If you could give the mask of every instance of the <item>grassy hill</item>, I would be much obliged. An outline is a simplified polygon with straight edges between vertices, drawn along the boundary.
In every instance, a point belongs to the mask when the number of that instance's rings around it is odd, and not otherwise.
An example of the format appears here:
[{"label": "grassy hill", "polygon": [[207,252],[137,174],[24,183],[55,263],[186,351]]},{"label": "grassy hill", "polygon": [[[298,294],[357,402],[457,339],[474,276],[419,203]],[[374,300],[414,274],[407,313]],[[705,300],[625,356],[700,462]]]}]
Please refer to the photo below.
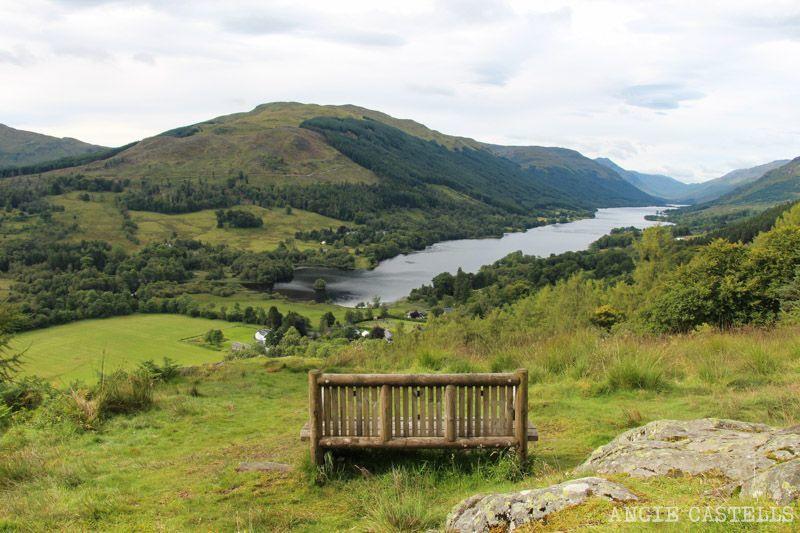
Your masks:
[{"label": "grassy hill", "polygon": [[[251,531],[420,531],[441,527],[449,510],[462,499],[476,493],[505,492],[539,487],[570,479],[570,471],[593,450],[628,428],[663,418],[685,419],[712,416],[785,426],[799,423],[796,349],[800,340],[796,327],[769,332],[709,333],[670,339],[639,340],[587,335],[566,335],[532,347],[519,345],[534,378],[529,390],[529,413],[543,440],[530,446],[532,464],[521,477],[510,460],[497,452],[342,453],[319,484],[308,465],[308,447],[297,436],[307,417],[306,369],[313,365],[341,364],[342,359],[325,362],[294,357],[275,361],[251,360],[197,366],[185,375],[155,388],[153,408],[107,419],[98,430],[82,429],[51,404],[36,411],[29,421],[19,420],[0,436],[0,526],[9,530],[153,530],[192,531],[200,529]],[[769,503],[718,495],[725,481],[708,476],[640,479],[617,476],[612,478],[631,488],[651,506],[765,505]],[[608,377],[580,365],[586,357],[606,360],[611,375],[620,356],[657,366],[666,385],[662,390],[621,389],[599,394],[592,391],[592,383]],[[642,531],[643,523],[611,523],[611,504],[595,502],[558,513],[536,530],[579,530],[584,528]],[[509,346],[505,344],[474,354],[466,343],[442,363],[444,368],[488,370]],[[421,346],[408,353],[373,361],[382,370],[429,371],[434,353]],[[277,461],[295,466],[295,472],[236,472],[240,462]],[[754,388],[751,367],[762,353],[770,353],[783,369],[759,375],[760,385]],[[759,531],[790,531],[793,524],[758,524]],[[710,531],[727,531],[730,524],[707,524]],[[352,358],[344,369],[355,372],[359,366]],[[644,524],[660,532],[664,524]],[[671,531],[685,531],[685,520]]]},{"label": "grassy hill", "polygon": [[767,173],[784,165],[790,160],[777,160],[772,162],[745,169],[738,169],[730,172],[720,177],[698,184],[693,184],[691,190],[685,195],[677,199],[682,202],[697,204],[711,202],[731,192],[740,187],[756,181]]},{"label": "grassy hill", "polygon": [[23,166],[64,158],[83,155],[104,150],[104,147],[90,144],[71,138],[59,138],[32,132],[15,129],[0,123],[0,168]]},{"label": "grassy hill", "polygon": [[740,186],[731,192],[722,196],[713,202],[714,205],[770,204],[800,198],[800,157],[767,172],[756,180]]},{"label": "grassy hill", "polygon": [[800,157],[775,167],[776,162],[749,170],[761,172],[764,168],[772,168],[753,180],[754,173],[748,173],[743,184],[711,201],[675,210],[668,215],[670,220],[689,227],[697,231],[714,230],[761,212],[780,203],[800,199]]},{"label": "grassy hill", "polygon": [[[177,128],[143,140],[110,160],[81,166],[78,170],[86,175],[109,176],[134,179],[193,179],[202,178],[213,181],[222,181],[240,172],[245,173],[253,184],[284,182],[307,184],[329,181],[336,182],[375,183],[378,178],[372,172],[359,166],[327,144],[321,134],[299,127],[303,121],[320,116],[347,118],[369,117],[397,128],[411,135],[427,140],[434,140],[450,148],[478,145],[475,141],[443,135],[411,120],[396,119],[382,113],[355,106],[326,106],[288,102],[262,104],[249,112],[227,115],[196,124]],[[61,170],[66,174],[74,170]]]}]

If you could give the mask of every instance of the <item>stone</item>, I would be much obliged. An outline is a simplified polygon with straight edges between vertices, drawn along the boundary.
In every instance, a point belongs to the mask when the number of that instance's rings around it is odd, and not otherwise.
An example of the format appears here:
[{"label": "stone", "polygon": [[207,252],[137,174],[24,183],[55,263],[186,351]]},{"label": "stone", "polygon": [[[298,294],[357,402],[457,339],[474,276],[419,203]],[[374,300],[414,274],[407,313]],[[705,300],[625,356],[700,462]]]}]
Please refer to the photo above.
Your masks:
[{"label": "stone", "polygon": [[[609,443],[595,450],[585,462],[575,470],[580,473],[618,474],[622,473],[641,478],[675,475],[718,475],[730,481],[733,488],[742,487],[748,482],[753,491],[767,495],[780,493],[783,497],[792,493],[797,498],[797,468],[785,466],[770,473],[774,467],[800,459],[800,426],[786,429],[775,428],[766,425],[729,420],[708,418],[688,421],[668,420],[656,421],[623,433]],[[776,484],[794,483],[792,490],[774,490]]]},{"label": "stone", "polygon": [[767,498],[783,505],[787,505],[800,498],[800,459],[795,459],[790,461],[777,464],[744,482],[741,488],[741,495],[753,498]]},{"label": "stone", "polygon": [[596,477],[588,477],[568,481],[544,488],[504,494],[475,495],[467,498],[453,508],[447,518],[445,530],[449,532],[469,533],[476,532],[488,532],[496,528],[512,531],[530,522],[543,519],[556,512],[579,505],[592,497],[599,497],[615,502],[630,502],[638,500],[637,496],[621,485]]},{"label": "stone", "polygon": [[236,469],[237,472],[291,472],[295,469],[292,465],[274,462],[242,462]]}]

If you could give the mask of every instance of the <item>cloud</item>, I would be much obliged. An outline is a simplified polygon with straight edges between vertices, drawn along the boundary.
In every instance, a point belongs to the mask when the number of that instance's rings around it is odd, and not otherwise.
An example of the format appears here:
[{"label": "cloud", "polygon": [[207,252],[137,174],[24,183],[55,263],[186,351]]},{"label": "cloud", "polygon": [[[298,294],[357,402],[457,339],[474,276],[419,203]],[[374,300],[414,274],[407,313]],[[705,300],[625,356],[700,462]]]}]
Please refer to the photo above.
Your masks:
[{"label": "cloud", "polygon": [[410,91],[424,95],[442,97],[455,96],[455,91],[448,87],[430,85],[408,84],[407,86]]},{"label": "cloud", "polygon": [[286,16],[276,15],[252,15],[250,16],[238,16],[226,19],[222,21],[221,25],[225,30],[233,32],[254,35],[263,35],[288,33],[298,29],[302,26],[299,21]]},{"label": "cloud", "polygon": [[17,46],[12,50],[6,50],[0,49],[0,63],[8,63],[17,66],[25,66],[33,64],[36,60],[35,56],[23,46]]},{"label": "cloud", "polygon": [[679,108],[682,102],[692,100],[700,99],[705,96],[702,92],[686,88],[682,84],[672,83],[665,83],[661,84],[656,84],[634,85],[627,87],[620,92],[620,98],[628,105],[658,110],[669,110]]},{"label": "cloud", "polygon": [[800,71],[792,62],[800,51],[800,16],[796,2],[781,0],[733,0],[727,3],[629,0],[552,0],[544,3],[515,0],[353,0],[292,2],[288,0],[34,0],[0,3],[0,79],[5,80],[0,106],[3,122],[36,131],[79,138],[102,145],[118,145],[181,125],[247,109],[269,101],[303,101],[323,104],[351,103],[419,121],[440,131],[497,143],[561,146],[624,160],[625,168],[663,172],[666,167],[689,179],[712,178],[728,172],[733,161],[765,162],[799,155]]},{"label": "cloud", "polygon": [[149,53],[144,52],[136,53],[132,56],[134,60],[151,66],[155,65],[156,59],[155,61],[155,56]]}]

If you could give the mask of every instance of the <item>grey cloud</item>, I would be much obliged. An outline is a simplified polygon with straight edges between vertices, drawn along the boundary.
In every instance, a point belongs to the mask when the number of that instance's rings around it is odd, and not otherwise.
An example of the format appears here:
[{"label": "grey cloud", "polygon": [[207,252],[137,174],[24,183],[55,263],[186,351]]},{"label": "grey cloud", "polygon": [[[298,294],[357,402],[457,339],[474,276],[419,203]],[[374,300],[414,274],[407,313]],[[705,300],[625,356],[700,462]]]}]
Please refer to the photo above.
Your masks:
[{"label": "grey cloud", "polygon": [[548,46],[553,39],[555,30],[570,23],[572,18],[572,11],[569,7],[553,11],[533,14],[521,18],[508,29],[502,45],[489,52],[488,57],[482,61],[476,62],[472,69],[476,77],[477,83],[496,86],[504,86],[522,67],[526,60]]},{"label": "grey cloud", "polygon": [[485,23],[511,17],[514,15],[513,11],[506,1],[502,0],[441,0],[437,2],[437,9],[450,20],[458,20],[469,23]]},{"label": "grey cloud", "polygon": [[683,101],[700,99],[705,96],[702,92],[686,88],[680,84],[665,83],[663,84],[655,84],[633,85],[625,88],[620,92],[619,97],[628,105],[658,110],[666,110],[677,109]]},{"label": "grey cloud", "polygon": [[0,49],[0,63],[9,63],[18,66],[26,66],[35,62],[36,60],[35,56],[28,51],[25,47],[19,46],[11,50],[4,50]]},{"label": "grey cloud", "polygon": [[321,32],[317,34],[320,38],[342,43],[370,46],[389,47],[395,47],[404,45],[406,41],[402,36],[390,33],[374,32],[369,32],[354,30],[343,29],[341,30],[326,32]]},{"label": "grey cloud", "polygon": [[347,44],[384,47],[402,46],[407,41],[399,35],[392,33],[373,31],[367,31],[344,27],[335,27],[329,28],[322,24],[317,22],[310,16],[303,16],[291,17],[284,15],[262,15],[255,16],[228,18],[221,23],[222,28],[228,32],[252,35],[268,35],[287,34],[305,38],[325,40]]},{"label": "grey cloud", "polygon": [[474,67],[474,72],[478,83],[497,86],[503,86],[517,72],[517,65],[513,65],[509,63],[499,60],[495,62],[486,62],[479,64]]},{"label": "grey cloud", "polygon": [[133,55],[133,60],[150,65],[155,65],[155,56],[149,53],[144,52],[140,52]]},{"label": "grey cloud", "polygon": [[284,16],[249,16],[245,17],[235,17],[224,20],[221,25],[225,30],[237,33],[241,33],[255,35],[263,35],[287,33],[297,29],[301,26],[298,21]]},{"label": "grey cloud", "polygon": [[425,85],[411,84],[407,86],[410,91],[420,94],[424,95],[433,96],[453,96],[455,93],[451,88],[432,85]]}]

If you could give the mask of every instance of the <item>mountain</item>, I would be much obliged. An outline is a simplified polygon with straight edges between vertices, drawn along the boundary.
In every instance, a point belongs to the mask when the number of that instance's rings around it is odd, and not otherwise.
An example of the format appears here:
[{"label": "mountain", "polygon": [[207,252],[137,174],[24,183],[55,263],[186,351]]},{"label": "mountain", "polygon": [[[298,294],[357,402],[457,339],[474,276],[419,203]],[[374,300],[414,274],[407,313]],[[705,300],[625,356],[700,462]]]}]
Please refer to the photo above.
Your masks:
[{"label": "mountain", "polygon": [[[657,199],[639,191],[600,165],[574,151],[554,148],[491,146],[468,138],[446,135],[413,121],[395,118],[380,112],[350,105],[334,106],[282,102],[261,105],[249,112],[233,114],[174,129],[143,140],[109,158],[54,172],[63,176],[78,171],[87,176],[175,183],[181,180],[201,180],[207,183],[224,183],[232,176],[245,175],[250,186],[281,185],[303,186],[321,183],[388,184],[403,181],[404,186],[444,186],[477,202],[518,211],[534,206],[592,208],[660,203]],[[392,165],[399,165],[412,174],[428,173],[425,178],[410,181],[396,175]],[[357,137],[358,143],[348,143],[346,136]],[[538,159],[519,155],[542,153]]]},{"label": "mountain", "polygon": [[765,173],[754,181],[747,182],[713,201],[711,205],[738,205],[761,204],[773,204],[800,198],[800,156]]},{"label": "mountain", "polygon": [[59,138],[32,132],[15,129],[0,123],[0,168],[22,166],[86,154],[106,149],[104,147],[90,144],[71,138]]},{"label": "mountain", "polygon": [[576,195],[584,192],[592,196],[595,202],[606,207],[632,205],[654,205],[663,203],[662,199],[638,189],[627,182],[615,172],[574,150],[556,147],[484,145],[493,153],[516,163],[528,171],[532,177],[566,194]]},{"label": "mountain", "polygon": [[608,158],[596,158],[594,161],[614,171],[629,183],[641,190],[651,195],[673,201],[677,201],[685,199],[694,186],[665,175],[655,174],[648,174],[624,169]]},{"label": "mountain", "polygon": [[720,177],[702,183],[692,184],[689,192],[685,195],[675,199],[681,202],[699,204],[712,201],[729,193],[738,187],[754,182],[769,172],[782,166],[789,162],[789,160],[777,160],[772,162],[749,168],[734,170]]}]

